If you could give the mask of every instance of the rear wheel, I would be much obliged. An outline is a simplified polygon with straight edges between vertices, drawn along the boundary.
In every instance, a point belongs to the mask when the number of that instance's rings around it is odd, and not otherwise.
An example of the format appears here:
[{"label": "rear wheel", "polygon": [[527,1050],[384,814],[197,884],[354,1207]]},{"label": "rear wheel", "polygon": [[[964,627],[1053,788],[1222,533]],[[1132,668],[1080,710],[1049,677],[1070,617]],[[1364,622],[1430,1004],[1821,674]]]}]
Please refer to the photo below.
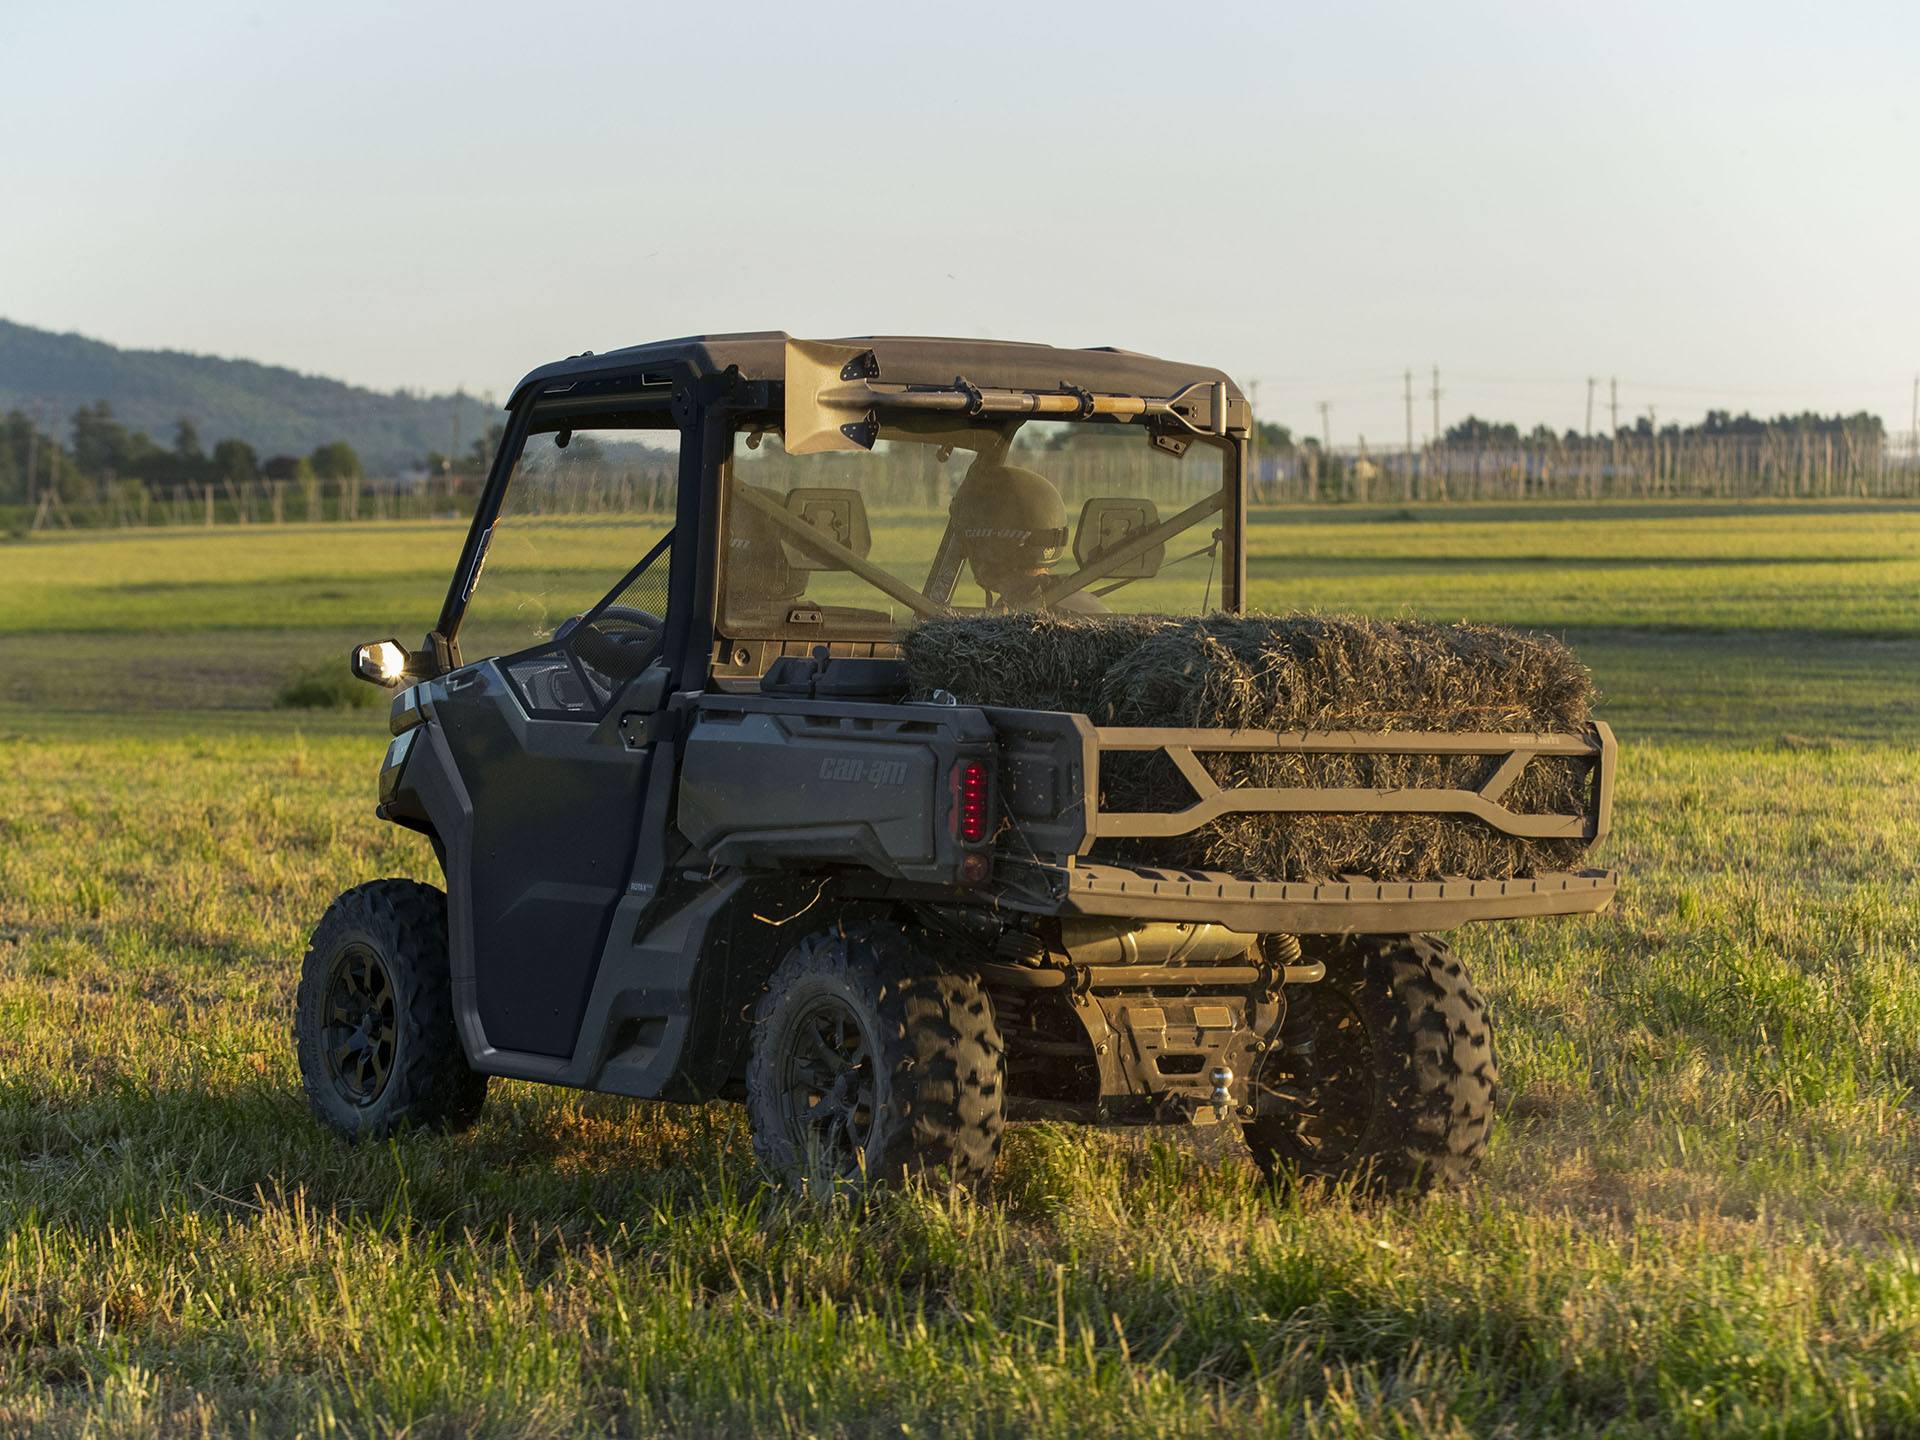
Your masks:
[{"label": "rear wheel", "polygon": [[1432,937],[1367,937],[1350,943],[1328,959],[1325,979],[1288,993],[1289,1005],[1279,1042],[1254,1081],[1260,1115],[1243,1128],[1255,1161],[1274,1179],[1350,1180],[1369,1191],[1414,1191],[1463,1184],[1484,1154],[1494,1115],[1497,1068],[1487,1005],[1445,943]]},{"label": "rear wheel", "polygon": [[801,941],[778,966],[756,1011],[747,1081],[749,1114],[756,1152],[765,1166],[789,1181],[815,1183],[889,1181],[924,1175],[972,1186],[986,1179],[994,1165],[1004,1124],[1004,1048],[989,999],[974,979],[934,967],[908,930],[879,923],[835,928]]},{"label": "rear wheel", "polygon": [[410,1124],[457,1131],[476,1122],[484,1104],[488,1078],[468,1068],[452,1015],[445,896],[437,889],[411,880],[375,880],[343,893],[329,907],[310,939],[297,996],[294,1035],[303,1085],[315,1117],[347,1138],[384,1137]]}]

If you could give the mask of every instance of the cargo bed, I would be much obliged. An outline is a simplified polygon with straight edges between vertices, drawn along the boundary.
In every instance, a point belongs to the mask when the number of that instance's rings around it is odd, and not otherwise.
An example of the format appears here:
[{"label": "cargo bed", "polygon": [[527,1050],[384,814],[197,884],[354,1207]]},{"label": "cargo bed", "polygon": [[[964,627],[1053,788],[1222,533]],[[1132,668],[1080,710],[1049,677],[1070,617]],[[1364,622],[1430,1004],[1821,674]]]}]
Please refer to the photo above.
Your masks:
[{"label": "cargo bed", "polygon": [[[1420,882],[1351,875],[1316,881],[1261,880],[1205,870],[1180,870],[1086,859],[1099,841],[1177,837],[1229,814],[1438,814],[1462,816],[1518,837],[1599,842],[1609,831],[1617,746],[1609,726],[1595,721],[1582,734],[1387,732],[1280,732],[1095,726],[1084,715],[988,708],[999,741],[1006,820],[997,875],[1011,907],[1046,913],[1204,920],[1261,932],[1330,933],[1439,930],[1475,920],[1593,912],[1610,902],[1617,882],[1611,870],[1585,869],[1497,879],[1452,876]],[[1226,753],[1473,755],[1497,759],[1486,781],[1474,788],[1344,788],[1231,786],[1218,783],[1200,757]],[[1192,788],[1191,802],[1167,810],[1118,810],[1101,804],[1103,756],[1142,751],[1159,751]],[[1586,803],[1577,814],[1539,814],[1510,809],[1503,801],[1529,763],[1544,756],[1587,760]]]}]

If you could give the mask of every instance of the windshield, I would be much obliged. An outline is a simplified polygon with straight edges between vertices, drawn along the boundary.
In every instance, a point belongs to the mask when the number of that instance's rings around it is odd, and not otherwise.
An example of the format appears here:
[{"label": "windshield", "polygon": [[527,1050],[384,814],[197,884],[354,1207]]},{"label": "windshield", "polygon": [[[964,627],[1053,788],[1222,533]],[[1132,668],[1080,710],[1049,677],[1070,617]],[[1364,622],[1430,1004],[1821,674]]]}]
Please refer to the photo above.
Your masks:
[{"label": "windshield", "polygon": [[540,422],[549,427],[527,437],[490,530],[482,566],[459,626],[459,642],[465,658],[511,654],[550,641],[566,622],[590,609],[672,529],[675,513],[680,435],[662,413],[651,427],[633,424],[573,427],[553,418]]},{"label": "windshield", "polygon": [[732,639],[780,641],[890,638],[919,615],[1020,610],[1072,613],[1194,613],[1220,606],[1231,541],[1223,514],[1232,452],[1227,442],[1192,436],[1160,438],[1140,425],[1031,420],[1000,423],[909,422],[883,425],[872,451],[790,456],[774,429],[739,431],[724,475],[726,536],[720,627]]}]

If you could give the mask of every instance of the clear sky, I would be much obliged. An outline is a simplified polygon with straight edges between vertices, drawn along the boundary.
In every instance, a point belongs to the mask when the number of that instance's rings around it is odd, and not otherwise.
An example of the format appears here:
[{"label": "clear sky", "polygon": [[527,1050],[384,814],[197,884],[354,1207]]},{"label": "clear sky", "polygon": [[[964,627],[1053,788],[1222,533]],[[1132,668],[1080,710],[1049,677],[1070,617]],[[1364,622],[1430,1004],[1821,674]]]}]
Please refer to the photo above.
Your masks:
[{"label": "clear sky", "polygon": [[1415,367],[1415,434],[1431,429],[1427,368],[1440,366],[1443,424],[1468,412],[1582,427],[1590,375],[1605,425],[1608,376],[1619,376],[1622,417],[1692,418],[1705,408],[1873,408],[1905,430],[1920,342],[1920,4],[1679,3],[951,4],[330,4],[0,0],[0,316],[118,342],[244,356],[377,386],[505,392],[525,369],[563,354],[701,331],[783,328],[802,335],[913,331],[1114,345],[1218,364],[1259,389],[1261,414],[1317,433],[1324,399],[1335,442],[1400,443],[1402,370]]}]

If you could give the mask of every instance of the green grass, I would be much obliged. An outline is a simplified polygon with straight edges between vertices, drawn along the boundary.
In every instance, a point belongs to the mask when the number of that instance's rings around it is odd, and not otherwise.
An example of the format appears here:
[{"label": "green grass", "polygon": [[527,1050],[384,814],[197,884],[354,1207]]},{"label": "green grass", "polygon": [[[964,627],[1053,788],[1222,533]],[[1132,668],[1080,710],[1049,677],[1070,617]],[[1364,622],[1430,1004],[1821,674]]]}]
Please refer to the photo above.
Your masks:
[{"label": "green grass", "polygon": [[0,1434],[732,1434],[1899,1435],[1920,1433],[1920,756],[1920,512],[1909,506],[1783,506],[1262,513],[1254,527],[1256,602],[1540,623],[1569,633],[1596,671],[1625,748],[1610,861],[1627,876],[1618,905],[1595,920],[1480,926],[1456,937],[1497,1008],[1506,1109],[1482,1183],[1468,1193],[1381,1207],[1273,1198],[1222,1137],[1018,1127],[983,1201],[907,1193],[863,1208],[792,1199],[762,1185],[734,1109],[674,1109],[501,1083],[474,1133],[347,1149],[314,1127],[298,1094],[286,1029],[303,934],[336,890],[374,874],[434,874],[425,843],[370,816],[383,712],[274,710],[288,675],[361,639],[425,629],[459,536],[439,525],[66,539],[0,546]]}]

